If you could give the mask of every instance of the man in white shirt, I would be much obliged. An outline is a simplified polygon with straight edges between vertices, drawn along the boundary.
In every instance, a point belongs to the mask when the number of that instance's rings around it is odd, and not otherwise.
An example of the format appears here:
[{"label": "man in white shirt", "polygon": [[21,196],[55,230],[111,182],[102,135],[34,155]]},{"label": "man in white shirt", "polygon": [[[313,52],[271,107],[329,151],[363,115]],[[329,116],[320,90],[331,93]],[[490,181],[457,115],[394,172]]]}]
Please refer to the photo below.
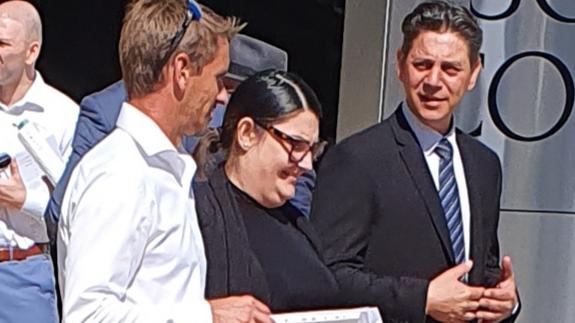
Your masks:
[{"label": "man in white shirt", "polygon": [[181,147],[181,137],[201,134],[206,128],[216,103],[227,103],[227,94],[222,82],[229,65],[229,41],[239,30],[235,19],[225,19],[192,1],[178,0],[134,0],[128,6],[119,44],[120,62],[129,99],[122,106],[115,130],[85,155],[72,173],[63,201],[58,237],[58,258],[63,299],[63,318],[65,322],[97,321],[109,322],[271,322],[269,309],[251,296],[239,296],[207,301],[203,298],[206,278],[206,262],[201,234],[199,230],[191,184],[196,167],[194,160]]},{"label": "man in white shirt", "polygon": [[19,138],[16,125],[27,123],[26,127],[34,127],[40,136],[35,139],[44,141],[64,163],[70,153],[70,147],[78,112],[78,105],[65,95],[45,83],[34,67],[42,45],[42,29],[39,14],[32,5],[23,1],[10,1],[0,4],[0,139],[0,152],[10,155],[12,160],[0,181],[0,322],[58,322],[52,263],[47,248],[48,239],[43,215],[49,196],[49,188],[42,178],[46,175]]}]

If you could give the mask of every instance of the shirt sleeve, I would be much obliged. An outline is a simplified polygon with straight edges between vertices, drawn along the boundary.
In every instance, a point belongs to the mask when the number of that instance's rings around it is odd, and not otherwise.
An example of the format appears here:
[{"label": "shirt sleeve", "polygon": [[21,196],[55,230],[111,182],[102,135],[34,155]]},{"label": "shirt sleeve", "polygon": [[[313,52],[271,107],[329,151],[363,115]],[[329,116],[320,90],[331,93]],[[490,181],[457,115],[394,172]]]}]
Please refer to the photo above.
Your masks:
[{"label": "shirt sleeve", "polygon": [[[69,108],[70,111],[65,111],[66,113],[61,117],[65,120],[63,125],[61,128],[63,132],[60,136],[49,131],[46,133],[60,139],[56,139],[58,147],[53,147],[58,149],[57,152],[65,163],[68,159],[72,150],[72,140],[76,126],[76,121],[78,114],[78,107],[72,102],[69,103],[65,102],[64,107]],[[40,187],[26,187],[26,198],[21,209],[25,214],[32,215],[37,220],[42,219],[50,198],[50,193],[47,187],[42,182]],[[44,127],[43,131],[47,131]]]},{"label": "shirt sleeve", "polygon": [[[203,299],[203,294],[194,298],[192,303],[173,303],[164,305],[134,304],[127,296],[127,291],[142,264],[147,243],[153,224],[153,218],[158,212],[151,190],[137,175],[127,176],[123,174],[104,174],[77,190],[77,186],[71,188],[67,214],[62,219],[68,233],[68,242],[65,249],[65,257],[63,269],[64,283],[63,322],[83,322],[87,321],[102,322],[211,322],[211,312],[209,303]],[[121,185],[122,191],[117,190]]]},{"label": "shirt sleeve", "polygon": [[26,197],[21,209],[24,214],[32,216],[36,220],[42,220],[43,216],[50,194],[47,187],[42,183],[38,183],[41,185],[26,186]]}]

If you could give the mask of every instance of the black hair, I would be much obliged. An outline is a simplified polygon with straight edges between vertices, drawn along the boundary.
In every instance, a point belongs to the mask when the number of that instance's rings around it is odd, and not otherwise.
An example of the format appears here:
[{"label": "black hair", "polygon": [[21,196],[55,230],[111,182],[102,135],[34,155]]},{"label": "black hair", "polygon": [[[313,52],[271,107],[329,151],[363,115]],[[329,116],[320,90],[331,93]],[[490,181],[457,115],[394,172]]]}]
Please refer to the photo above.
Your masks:
[{"label": "black hair", "polygon": [[468,45],[469,55],[469,59],[472,64],[477,60],[483,39],[482,30],[479,26],[476,20],[468,9],[460,5],[450,2],[442,0],[424,2],[420,4],[409,14],[404,19],[402,23],[402,30],[404,37],[401,49],[404,58],[411,49],[414,39],[423,31],[454,32],[462,36]]},{"label": "black hair", "polygon": [[305,81],[295,74],[289,72],[274,70],[267,70],[253,75],[241,83],[233,93],[227,106],[222,127],[217,131],[212,131],[205,135],[200,141],[194,155],[199,167],[196,179],[203,179],[214,165],[207,165],[214,160],[210,155],[222,151],[227,155],[233,144],[238,122],[245,117],[253,118],[254,122],[265,127],[270,126],[292,116],[295,113],[307,109],[316,115],[318,119],[322,119],[322,112],[321,105],[315,93]]},{"label": "black hair", "polygon": [[221,144],[223,149],[230,149],[234,139],[235,130],[239,120],[245,117],[250,117],[257,123],[264,126],[268,126],[280,121],[300,110],[309,109],[321,120],[322,114],[321,106],[314,91],[298,76],[289,72],[273,70],[268,70],[255,74],[240,84],[231,97],[225,112],[221,135]]}]

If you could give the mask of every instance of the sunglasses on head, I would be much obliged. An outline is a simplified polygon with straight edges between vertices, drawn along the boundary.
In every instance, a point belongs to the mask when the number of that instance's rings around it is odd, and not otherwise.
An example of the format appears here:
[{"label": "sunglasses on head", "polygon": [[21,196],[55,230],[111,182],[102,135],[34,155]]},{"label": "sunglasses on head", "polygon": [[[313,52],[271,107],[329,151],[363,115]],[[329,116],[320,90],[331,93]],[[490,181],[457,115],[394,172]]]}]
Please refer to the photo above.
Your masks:
[{"label": "sunglasses on head", "polygon": [[168,49],[164,55],[161,61],[163,66],[176,49],[182,40],[185,33],[192,21],[198,21],[202,18],[202,13],[201,9],[199,5],[196,1],[192,0],[188,0],[186,16],[181,26],[172,38],[170,38],[169,45]]}]

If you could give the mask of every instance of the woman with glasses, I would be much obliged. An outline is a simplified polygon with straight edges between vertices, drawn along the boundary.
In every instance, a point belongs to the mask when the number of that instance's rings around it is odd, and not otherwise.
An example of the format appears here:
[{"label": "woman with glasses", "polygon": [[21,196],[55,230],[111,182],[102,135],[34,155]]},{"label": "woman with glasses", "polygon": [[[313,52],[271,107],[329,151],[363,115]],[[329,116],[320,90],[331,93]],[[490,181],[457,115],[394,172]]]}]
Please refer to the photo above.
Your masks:
[{"label": "woman with glasses", "polygon": [[202,227],[208,263],[207,298],[244,294],[252,294],[265,303],[275,312],[331,307],[341,305],[338,301],[338,285],[328,268],[324,265],[318,251],[314,233],[306,218],[287,202],[295,193],[296,178],[312,168],[313,160],[319,156],[324,145],[319,138],[320,103],[312,90],[303,80],[291,73],[276,71],[265,71],[248,78],[234,92],[227,107],[220,136],[208,136],[197,151],[200,167],[208,154],[205,149],[223,152],[226,161],[209,174],[206,181],[196,183],[197,208]]}]

